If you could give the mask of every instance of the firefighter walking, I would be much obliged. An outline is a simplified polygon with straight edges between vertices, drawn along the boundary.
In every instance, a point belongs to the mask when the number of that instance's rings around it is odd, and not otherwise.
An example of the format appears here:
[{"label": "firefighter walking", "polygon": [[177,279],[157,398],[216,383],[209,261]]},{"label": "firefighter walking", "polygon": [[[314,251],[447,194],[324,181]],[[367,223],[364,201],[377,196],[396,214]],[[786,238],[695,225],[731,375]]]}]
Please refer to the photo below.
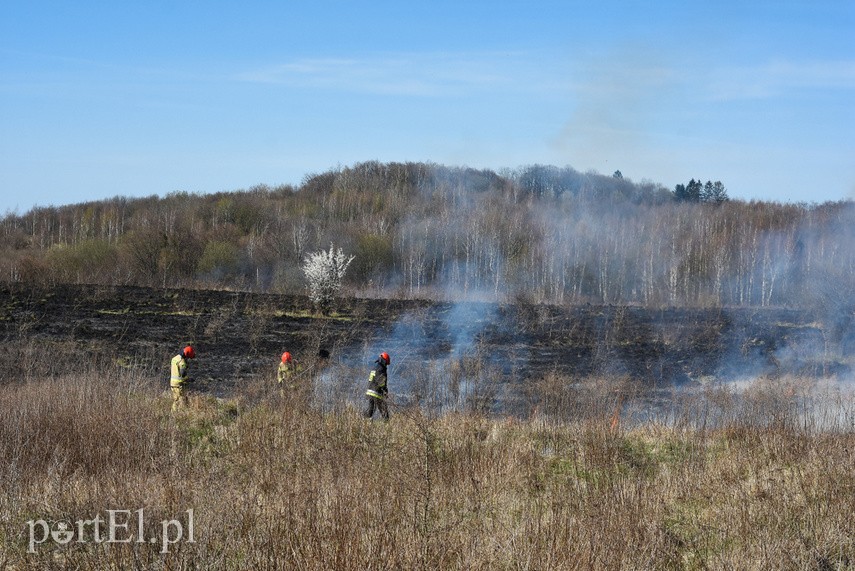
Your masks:
[{"label": "firefighter walking", "polygon": [[186,386],[192,382],[188,374],[188,367],[187,360],[195,358],[195,352],[192,346],[188,345],[177,355],[172,358],[171,363],[171,371],[170,384],[172,396],[172,410],[175,411],[187,405]]},{"label": "firefighter walking", "polygon": [[284,397],[287,391],[292,394],[297,388],[297,375],[300,370],[299,366],[294,360],[290,352],[287,351],[282,354],[280,364],[279,362],[277,373],[277,379],[280,397]]},{"label": "firefighter walking", "polygon": [[390,363],[390,358],[387,352],[383,352],[379,356],[375,363],[374,367],[369,375],[368,384],[368,390],[366,391],[367,403],[367,407],[364,416],[370,420],[373,416],[376,409],[384,420],[388,422],[389,416],[388,405],[386,398],[388,391],[387,380],[388,382],[387,368]]}]

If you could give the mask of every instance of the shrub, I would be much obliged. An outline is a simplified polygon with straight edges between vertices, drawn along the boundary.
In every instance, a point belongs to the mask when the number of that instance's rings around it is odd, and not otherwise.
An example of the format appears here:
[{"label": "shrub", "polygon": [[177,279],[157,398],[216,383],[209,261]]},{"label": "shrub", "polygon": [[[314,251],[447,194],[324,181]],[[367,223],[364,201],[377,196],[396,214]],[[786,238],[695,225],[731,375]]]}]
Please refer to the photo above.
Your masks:
[{"label": "shrub", "polygon": [[211,275],[213,278],[218,279],[224,276],[236,273],[239,265],[239,255],[237,247],[234,243],[223,241],[211,241],[206,244],[203,252],[197,266],[198,273],[204,275]]},{"label": "shrub", "polygon": [[344,275],[354,256],[346,256],[340,248],[336,251],[332,243],[328,252],[320,251],[310,254],[304,262],[303,270],[308,282],[310,299],[322,313],[328,314],[331,308],[334,299],[340,290]]}]

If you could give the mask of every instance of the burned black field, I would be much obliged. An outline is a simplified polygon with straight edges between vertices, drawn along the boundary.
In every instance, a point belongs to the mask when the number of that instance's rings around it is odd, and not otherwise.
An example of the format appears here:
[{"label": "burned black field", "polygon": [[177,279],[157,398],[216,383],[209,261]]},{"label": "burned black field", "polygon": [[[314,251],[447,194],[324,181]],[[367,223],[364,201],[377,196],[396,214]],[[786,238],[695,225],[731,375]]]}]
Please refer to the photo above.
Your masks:
[{"label": "burned black field", "polygon": [[95,363],[138,368],[153,377],[163,376],[165,386],[169,358],[191,342],[199,355],[194,365],[198,389],[224,396],[243,382],[273,377],[279,356],[285,349],[310,368],[321,351],[329,353],[330,363],[357,371],[367,370],[379,350],[393,354],[392,377],[405,380],[409,373],[436,370],[440,376],[449,370],[433,365],[458,361],[473,364],[507,386],[532,382],[551,374],[569,378],[620,378],[641,386],[684,385],[711,378],[733,380],[762,376],[773,379],[787,376],[850,378],[855,338],[852,313],[823,314],[816,311],[784,309],[646,309],[636,307],[427,302],[414,300],[343,299],[330,317],[314,314],[307,297],[243,292],[63,285],[45,289],[6,284],[0,291],[0,334],[3,340],[0,379],[5,382],[88,369]]}]

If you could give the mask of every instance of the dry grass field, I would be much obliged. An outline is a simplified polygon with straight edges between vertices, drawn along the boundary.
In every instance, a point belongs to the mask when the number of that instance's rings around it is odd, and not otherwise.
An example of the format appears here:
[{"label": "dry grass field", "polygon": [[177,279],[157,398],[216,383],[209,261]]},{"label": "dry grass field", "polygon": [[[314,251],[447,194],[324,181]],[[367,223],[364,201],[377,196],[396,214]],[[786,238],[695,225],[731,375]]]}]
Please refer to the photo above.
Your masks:
[{"label": "dry grass field", "polygon": [[[0,567],[7,569],[239,569],[360,570],[373,569],[476,570],[609,569],[847,569],[855,567],[855,439],[850,402],[840,399],[833,414],[817,419],[816,408],[805,409],[796,381],[737,392],[732,388],[712,388],[674,402],[667,420],[628,421],[614,411],[630,410],[631,402],[619,403],[608,379],[587,379],[553,405],[525,420],[474,413],[431,414],[394,406],[390,423],[365,421],[349,404],[329,412],[280,395],[263,381],[252,381],[224,400],[196,393],[187,409],[173,414],[161,379],[108,364],[87,371],[0,385]],[[569,383],[545,378],[542,390]]]}]

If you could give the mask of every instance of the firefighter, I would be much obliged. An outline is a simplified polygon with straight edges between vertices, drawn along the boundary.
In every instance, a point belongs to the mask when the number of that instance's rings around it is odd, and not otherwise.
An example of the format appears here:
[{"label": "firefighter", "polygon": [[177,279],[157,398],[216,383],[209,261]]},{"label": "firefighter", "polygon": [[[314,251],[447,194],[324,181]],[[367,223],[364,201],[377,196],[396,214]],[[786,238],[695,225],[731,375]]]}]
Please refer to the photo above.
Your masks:
[{"label": "firefighter", "polygon": [[187,360],[195,358],[195,352],[192,346],[188,345],[179,354],[172,358],[171,363],[171,373],[170,384],[172,396],[172,410],[174,411],[187,405],[186,386],[192,382],[188,375],[188,369]]},{"label": "firefighter", "polygon": [[389,415],[388,406],[386,398],[388,392],[387,379],[387,368],[390,363],[390,359],[389,354],[383,351],[375,362],[375,366],[370,373],[368,381],[368,390],[366,391],[367,403],[367,408],[365,412],[365,417],[371,419],[376,408],[379,411],[384,421],[389,421]]},{"label": "firefighter", "polygon": [[298,371],[298,367],[290,352],[287,351],[282,354],[277,373],[277,379],[280,392],[280,396],[284,396],[286,390],[291,391],[296,390],[296,375]]}]

